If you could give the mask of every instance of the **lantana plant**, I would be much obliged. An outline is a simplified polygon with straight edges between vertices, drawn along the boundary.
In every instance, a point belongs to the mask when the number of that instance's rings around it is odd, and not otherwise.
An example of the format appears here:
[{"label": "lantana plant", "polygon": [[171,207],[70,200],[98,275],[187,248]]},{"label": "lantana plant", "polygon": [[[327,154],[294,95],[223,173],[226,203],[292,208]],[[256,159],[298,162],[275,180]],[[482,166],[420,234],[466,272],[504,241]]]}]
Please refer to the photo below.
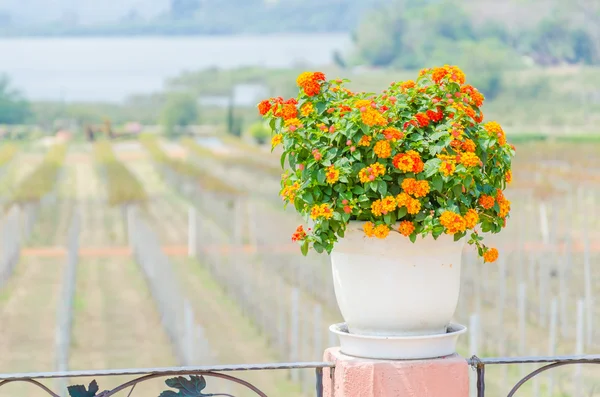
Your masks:
[{"label": "lantana plant", "polygon": [[348,223],[353,220],[364,221],[364,234],[371,238],[386,238],[390,232],[400,233],[414,243],[418,236],[450,234],[458,241],[468,235],[468,242],[475,245],[486,262],[494,262],[498,256],[498,251],[483,244],[483,232],[499,233],[506,224],[510,209],[510,202],[502,192],[511,180],[511,159],[515,152],[514,146],[508,144],[503,129],[496,121],[485,122],[481,108],[485,97],[474,87],[465,83],[465,74],[456,66],[447,66],[421,70],[416,81],[395,82],[380,94],[352,92],[343,86],[348,80],[327,80],[322,72],[304,72],[298,78],[299,94],[297,99],[269,98],[258,105],[259,113],[267,119],[273,132],[272,147],[283,145],[280,164],[286,171],[282,176],[280,193],[285,203],[292,203],[300,214],[312,219],[313,227],[306,230],[300,225],[291,238],[300,243],[302,252],[305,256],[311,246],[318,252],[330,252],[339,238],[343,238]]}]

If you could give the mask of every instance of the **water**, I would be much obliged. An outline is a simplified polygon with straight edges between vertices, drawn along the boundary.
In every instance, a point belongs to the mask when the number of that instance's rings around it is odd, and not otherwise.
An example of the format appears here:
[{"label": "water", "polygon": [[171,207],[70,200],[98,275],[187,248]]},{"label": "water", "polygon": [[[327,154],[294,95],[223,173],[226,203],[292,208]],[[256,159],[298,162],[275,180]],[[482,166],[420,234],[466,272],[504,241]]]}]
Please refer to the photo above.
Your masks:
[{"label": "water", "polygon": [[166,79],[177,75],[184,71],[192,71],[210,67],[231,68],[243,66],[288,67],[300,64],[313,67],[330,64],[334,50],[347,50],[350,45],[350,38],[343,34],[203,37],[80,38],[22,38],[0,39],[0,73],[7,73],[16,85],[29,99],[36,100],[120,101],[133,94],[155,92],[161,90]]}]

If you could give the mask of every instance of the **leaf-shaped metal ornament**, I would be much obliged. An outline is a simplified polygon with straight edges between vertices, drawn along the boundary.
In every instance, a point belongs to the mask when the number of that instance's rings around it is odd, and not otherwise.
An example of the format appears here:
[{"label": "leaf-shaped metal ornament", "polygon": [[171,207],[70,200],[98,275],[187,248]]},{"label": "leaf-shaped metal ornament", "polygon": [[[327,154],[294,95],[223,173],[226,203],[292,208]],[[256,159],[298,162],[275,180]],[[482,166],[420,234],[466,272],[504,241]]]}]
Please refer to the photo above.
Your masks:
[{"label": "leaf-shaped metal ornament", "polygon": [[204,377],[192,375],[189,380],[184,377],[168,378],[165,383],[170,387],[178,390],[178,393],[170,390],[162,392],[159,397],[207,397],[212,395],[201,392],[206,388],[206,381]]},{"label": "leaf-shaped metal ornament", "polygon": [[96,392],[97,393],[99,389],[97,382],[94,380],[89,384],[88,389],[82,385],[74,385],[68,387],[68,392],[70,397],[93,397],[97,396]]}]

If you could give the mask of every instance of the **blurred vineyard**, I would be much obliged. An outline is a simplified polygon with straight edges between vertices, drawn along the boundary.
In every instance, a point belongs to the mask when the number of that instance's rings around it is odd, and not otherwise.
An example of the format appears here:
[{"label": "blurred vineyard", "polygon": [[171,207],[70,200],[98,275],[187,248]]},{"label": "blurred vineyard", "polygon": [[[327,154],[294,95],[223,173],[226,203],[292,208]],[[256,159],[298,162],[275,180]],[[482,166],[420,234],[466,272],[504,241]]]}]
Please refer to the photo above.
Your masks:
[{"label": "blurred vineyard", "polygon": [[[267,150],[227,137],[189,137],[174,142],[143,135],[138,141],[73,143],[42,150],[8,144],[0,144],[0,202],[2,206],[0,265],[0,372],[11,372],[320,360],[325,347],[338,345],[326,329],[339,319],[327,256],[312,254],[303,258],[289,237],[301,220],[291,211],[283,210],[279,197],[279,159]],[[592,265],[600,261],[600,162],[597,145],[546,142],[517,144],[513,183],[507,195],[514,205],[505,233],[491,237],[502,254],[498,263],[483,265],[467,247],[464,253],[462,293],[456,320],[470,327],[469,334],[461,340],[461,355],[552,355],[600,352],[600,275]],[[600,379],[592,369],[576,367],[558,370],[531,383],[525,393],[532,396],[589,396]],[[312,396],[314,376],[311,371],[297,370],[286,373],[276,372],[253,373],[243,376],[271,396]],[[489,396],[507,395],[508,389],[527,368],[491,368],[486,378]],[[0,389],[0,396],[30,396],[28,386],[12,384]],[[207,391],[247,395],[227,383],[211,382]],[[160,383],[141,384],[138,395],[159,395]],[[101,379],[102,390],[122,379]]]}]

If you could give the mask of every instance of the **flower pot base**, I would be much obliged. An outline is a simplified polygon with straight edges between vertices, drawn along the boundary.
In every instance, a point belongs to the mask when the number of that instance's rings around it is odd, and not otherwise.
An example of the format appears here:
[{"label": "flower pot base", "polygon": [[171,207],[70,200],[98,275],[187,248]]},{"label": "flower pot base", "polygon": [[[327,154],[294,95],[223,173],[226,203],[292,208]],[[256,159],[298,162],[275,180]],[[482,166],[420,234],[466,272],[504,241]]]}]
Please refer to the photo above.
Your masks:
[{"label": "flower pot base", "polygon": [[463,325],[451,323],[448,327],[447,332],[442,334],[421,336],[393,337],[387,337],[367,336],[349,333],[346,323],[338,323],[330,326],[329,330],[340,338],[341,353],[351,356],[374,359],[397,360],[425,359],[442,357],[451,355],[456,352],[456,346],[459,336],[466,332],[467,328]]}]

